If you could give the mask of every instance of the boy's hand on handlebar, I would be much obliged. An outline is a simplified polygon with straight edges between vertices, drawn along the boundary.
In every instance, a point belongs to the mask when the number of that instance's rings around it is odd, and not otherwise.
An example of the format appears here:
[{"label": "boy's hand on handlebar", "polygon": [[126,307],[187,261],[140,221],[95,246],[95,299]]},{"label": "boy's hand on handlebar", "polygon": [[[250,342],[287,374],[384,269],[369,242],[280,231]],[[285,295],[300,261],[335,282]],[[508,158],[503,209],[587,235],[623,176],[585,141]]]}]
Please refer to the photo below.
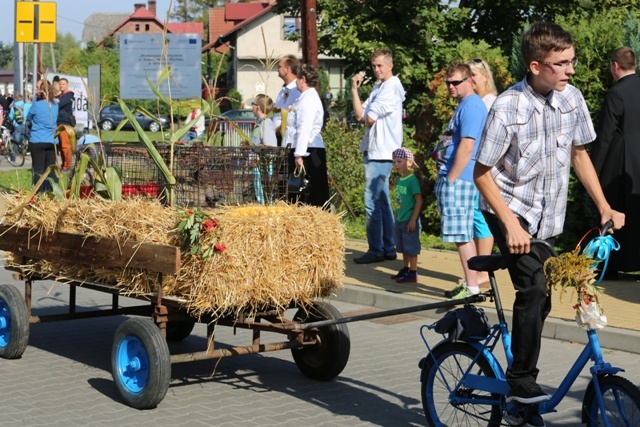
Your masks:
[{"label": "boy's hand on handlebar", "polygon": [[515,254],[524,254],[529,253],[531,245],[531,240],[532,236],[518,224],[515,226],[510,228],[506,228],[506,242],[510,253]]},{"label": "boy's hand on handlebar", "polygon": [[613,222],[613,226],[609,229],[609,233],[611,233],[615,230],[621,229],[625,224],[625,214],[614,210],[610,209],[602,213],[601,218],[601,224],[604,225],[607,221],[611,220]]}]

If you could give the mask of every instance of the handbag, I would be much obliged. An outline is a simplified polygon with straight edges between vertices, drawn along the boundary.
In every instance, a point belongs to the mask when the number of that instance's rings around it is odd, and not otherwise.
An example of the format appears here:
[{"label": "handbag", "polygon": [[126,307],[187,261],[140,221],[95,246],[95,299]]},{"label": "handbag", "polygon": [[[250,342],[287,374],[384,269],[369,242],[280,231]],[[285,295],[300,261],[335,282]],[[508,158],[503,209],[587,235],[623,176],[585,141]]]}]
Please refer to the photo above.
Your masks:
[{"label": "handbag", "polygon": [[295,194],[308,194],[310,190],[311,185],[308,180],[304,166],[294,168],[296,169],[290,173],[288,180],[288,193]]}]

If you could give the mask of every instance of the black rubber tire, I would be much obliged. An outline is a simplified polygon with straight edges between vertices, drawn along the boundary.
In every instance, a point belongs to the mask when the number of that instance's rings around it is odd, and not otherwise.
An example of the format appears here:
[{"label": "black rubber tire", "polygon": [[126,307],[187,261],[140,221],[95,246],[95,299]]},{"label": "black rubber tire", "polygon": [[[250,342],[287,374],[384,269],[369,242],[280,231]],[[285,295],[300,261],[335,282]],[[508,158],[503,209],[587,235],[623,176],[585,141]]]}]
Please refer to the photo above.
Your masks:
[{"label": "black rubber tire", "polygon": [[[304,375],[315,380],[328,381],[338,376],[344,369],[348,361],[350,353],[350,338],[348,329],[346,324],[336,324],[306,331],[309,337],[317,339],[317,344],[292,349],[292,353],[295,363]],[[308,323],[316,321],[337,319],[342,318],[341,313],[329,303],[315,302],[306,310],[300,308],[294,317],[294,321],[301,323]]]},{"label": "black rubber tire", "polygon": [[[598,382],[605,401],[605,405],[607,412],[607,417],[611,426],[640,426],[640,390],[633,384],[625,378],[613,375],[598,376]],[[600,426],[604,425],[598,402],[595,393],[595,389],[591,383],[583,401],[583,413],[587,427]]]},{"label": "black rubber tire", "polygon": [[156,407],[163,399],[167,392],[171,378],[171,366],[169,349],[166,341],[162,336],[158,327],[150,319],[131,318],[119,326],[114,337],[111,355],[112,367],[112,375],[118,392],[126,404],[137,409],[148,409]]},{"label": "black rubber tire", "polygon": [[195,320],[193,321],[173,321],[167,323],[166,332],[166,337],[167,341],[177,342],[186,339],[191,333],[193,329],[195,324]]},{"label": "black rubber tire", "polygon": [[110,120],[104,120],[100,125],[101,129],[107,131],[109,131],[113,129],[114,127],[114,123]]},{"label": "black rubber tire", "polygon": [[20,167],[24,165],[25,161],[25,154],[20,150],[19,146],[17,152],[19,153],[15,155],[15,160],[11,160],[11,155],[13,151],[13,147],[16,143],[12,140],[10,144],[8,145],[7,149],[7,153],[6,157],[8,162],[13,166],[16,167]]},{"label": "black rubber tire", "polygon": [[149,131],[153,132],[157,132],[161,130],[161,125],[158,123],[154,121],[151,121],[149,124]]},{"label": "black rubber tire", "polygon": [[11,285],[4,284],[0,286],[0,357],[6,359],[16,359],[22,356],[28,344],[29,338],[29,317],[27,308],[24,297],[16,287]]},{"label": "black rubber tire", "polygon": [[[469,344],[462,342],[455,343],[446,343],[436,347],[432,353],[428,354],[422,366],[421,381],[421,390],[422,402],[427,424],[431,426],[450,426],[454,425],[477,426],[500,426],[502,418],[501,408],[499,404],[490,406],[468,404],[456,406],[450,403],[449,399],[452,387],[457,387],[460,379],[467,370],[479,351]],[[477,360],[475,373],[490,378],[495,378],[495,374],[485,356],[480,356]],[[475,390],[461,389],[457,392],[467,395],[478,395],[485,398],[489,397],[489,393]],[[491,394],[492,398],[498,399],[499,395]]]}]

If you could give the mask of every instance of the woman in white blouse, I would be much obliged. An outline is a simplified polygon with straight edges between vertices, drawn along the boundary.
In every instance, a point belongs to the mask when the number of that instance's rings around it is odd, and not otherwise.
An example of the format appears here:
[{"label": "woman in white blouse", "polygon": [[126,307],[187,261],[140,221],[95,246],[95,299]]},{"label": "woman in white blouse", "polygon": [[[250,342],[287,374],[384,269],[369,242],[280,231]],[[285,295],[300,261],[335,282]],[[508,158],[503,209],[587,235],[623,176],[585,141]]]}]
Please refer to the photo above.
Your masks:
[{"label": "woman in white blouse", "polygon": [[[324,122],[324,111],[322,102],[315,88],[319,82],[318,71],[313,66],[305,64],[301,66],[297,75],[297,88],[302,93],[290,109],[287,115],[287,122],[284,140],[286,146],[290,147],[289,160],[289,172],[294,171],[296,167],[304,166],[310,185],[310,193],[299,201],[321,207],[325,205],[329,198],[329,190],[325,147],[320,133]],[[297,195],[289,195],[289,201],[297,201]]]}]

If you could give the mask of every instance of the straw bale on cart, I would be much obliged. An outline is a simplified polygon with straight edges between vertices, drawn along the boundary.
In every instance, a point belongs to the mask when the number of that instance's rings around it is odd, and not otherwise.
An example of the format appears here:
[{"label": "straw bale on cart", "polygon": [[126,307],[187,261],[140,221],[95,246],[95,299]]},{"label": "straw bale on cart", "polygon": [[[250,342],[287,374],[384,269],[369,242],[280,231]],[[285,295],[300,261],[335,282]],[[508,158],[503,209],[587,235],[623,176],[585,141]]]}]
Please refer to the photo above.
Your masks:
[{"label": "straw bale on cart", "polygon": [[[185,307],[196,315],[205,313],[214,315],[249,314],[268,308],[284,308],[292,303],[306,304],[313,299],[330,296],[341,285],[344,275],[344,231],[338,216],[314,207],[281,203],[274,206],[252,205],[201,210],[205,215],[216,222],[215,232],[202,235],[202,245],[218,244],[210,259],[206,260],[199,254],[183,253],[181,270],[175,275],[166,275],[162,278],[163,294],[184,300]],[[24,201],[17,197],[9,197],[4,223],[46,234],[61,232],[79,234],[89,237],[114,239],[123,244],[133,242],[181,246],[182,238],[178,225],[187,212],[164,207],[158,202],[133,198],[120,202],[108,201],[97,198],[59,202],[40,197],[27,207],[12,214],[11,210]],[[71,259],[24,262],[23,258],[8,252],[8,263],[50,279],[99,283],[121,288],[124,294],[137,295],[152,294],[159,284],[159,275],[137,268],[104,268],[97,262],[92,265],[79,264]]]}]

